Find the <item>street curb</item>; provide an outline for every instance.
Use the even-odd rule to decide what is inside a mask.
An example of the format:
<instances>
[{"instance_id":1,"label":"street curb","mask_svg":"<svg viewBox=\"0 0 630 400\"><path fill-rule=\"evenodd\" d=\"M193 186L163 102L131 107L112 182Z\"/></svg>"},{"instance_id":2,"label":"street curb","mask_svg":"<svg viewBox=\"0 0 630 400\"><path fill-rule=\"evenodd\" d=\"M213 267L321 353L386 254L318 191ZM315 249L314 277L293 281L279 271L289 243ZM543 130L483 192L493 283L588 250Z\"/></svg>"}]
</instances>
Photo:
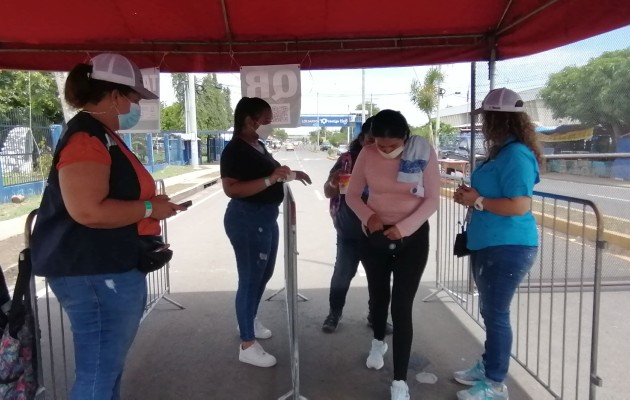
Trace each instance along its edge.
<instances>
[{"instance_id":1,"label":"street curb","mask_svg":"<svg viewBox=\"0 0 630 400\"><path fill-rule=\"evenodd\" d=\"M186 189L181 190L171 195L170 196L172 202L177 203L207 188L216 184L220 179L219 175L216 177L212 178L207 181L198 184Z\"/></svg>"}]
</instances>

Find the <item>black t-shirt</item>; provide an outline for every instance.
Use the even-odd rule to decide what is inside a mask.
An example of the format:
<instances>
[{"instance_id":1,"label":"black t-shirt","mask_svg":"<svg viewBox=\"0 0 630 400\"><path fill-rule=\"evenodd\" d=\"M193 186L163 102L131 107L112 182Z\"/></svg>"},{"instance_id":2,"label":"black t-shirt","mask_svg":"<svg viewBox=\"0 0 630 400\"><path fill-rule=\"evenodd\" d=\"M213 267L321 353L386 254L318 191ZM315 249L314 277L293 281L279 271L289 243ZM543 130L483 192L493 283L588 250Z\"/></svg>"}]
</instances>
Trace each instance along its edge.
<instances>
[{"instance_id":1,"label":"black t-shirt","mask_svg":"<svg viewBox=\"0 0 630 400\"><path fill-rule=\"evenodd\" d=\"M270 176L276 168L281 166L270 154L261 142L264 154L240 138L234 137L226 146L221 154L220 165L220 173L222 178L231 178L241 181L250 181ZM278 205L283 202L284 194L283 183L275 183L264 190L252 196L241 198L239 200L268 204L274 204Z\"/></svg>"}]
</instances>

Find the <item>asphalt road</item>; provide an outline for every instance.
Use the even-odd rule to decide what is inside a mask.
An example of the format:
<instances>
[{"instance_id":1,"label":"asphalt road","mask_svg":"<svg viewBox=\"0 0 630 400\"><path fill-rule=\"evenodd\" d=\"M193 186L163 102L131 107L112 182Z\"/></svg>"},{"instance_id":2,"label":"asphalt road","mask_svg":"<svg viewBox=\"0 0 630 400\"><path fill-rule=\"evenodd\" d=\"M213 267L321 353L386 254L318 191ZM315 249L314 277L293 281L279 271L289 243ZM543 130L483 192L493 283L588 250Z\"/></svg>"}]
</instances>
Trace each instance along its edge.
<instances>
[{"instance_id":1,"label":"asphalt road","mask_svg":"<svg viewBox=\"0 0 630 400\"><path fill-rule=\"evenodd\" d=\"M544 176L538 186L537 184L534 190L585 199L593 201L604 215L611 217L621 218L630 222L630 188L624 187L606 186L581 183L577 183L552 179L544 179Z\"/></svg>"}]
</instances>

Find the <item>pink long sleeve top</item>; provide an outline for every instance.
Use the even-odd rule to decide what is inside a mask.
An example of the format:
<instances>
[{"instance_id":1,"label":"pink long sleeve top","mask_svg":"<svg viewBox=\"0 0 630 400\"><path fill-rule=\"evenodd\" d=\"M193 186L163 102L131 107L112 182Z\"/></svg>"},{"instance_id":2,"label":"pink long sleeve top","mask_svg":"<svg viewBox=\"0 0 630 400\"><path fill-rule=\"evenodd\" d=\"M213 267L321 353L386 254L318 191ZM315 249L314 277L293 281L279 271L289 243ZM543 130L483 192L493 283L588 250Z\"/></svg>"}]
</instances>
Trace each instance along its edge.
<instances>
[{"instance_id":1,"label":"pink long sleeve top","mask_svg":"<svg viewBox=\"0 0 630 400\"><path fill-rule=\"evenodd\" d=\"M418 184L401 182L397 180L401 158L387 159L380 155L375 145L368 145L362 149L356 161L346 196L346 202L365 226L372 214L377 214L385 225L396 225L400 233L404 237L409 236L422 226L433 213L437 211L439 203L440 177L435 150L431 149L429 160L423 174L424 197L416 197L411 191ZM366 185L370 191L367 204L362 203L361 195Z\"/></svg>"}]
</instances>

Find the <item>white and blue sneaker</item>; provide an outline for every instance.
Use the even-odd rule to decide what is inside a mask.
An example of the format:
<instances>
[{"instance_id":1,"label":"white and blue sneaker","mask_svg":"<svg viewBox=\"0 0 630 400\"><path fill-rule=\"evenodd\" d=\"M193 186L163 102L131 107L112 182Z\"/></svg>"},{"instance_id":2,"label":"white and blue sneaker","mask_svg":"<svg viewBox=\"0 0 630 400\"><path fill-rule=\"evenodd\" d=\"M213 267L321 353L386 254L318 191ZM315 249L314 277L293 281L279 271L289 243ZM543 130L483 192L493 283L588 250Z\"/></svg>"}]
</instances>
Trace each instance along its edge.
<instances>
[{"instance_id":1,"label":"white and blue sneaker","mask_svg":"<svg viewBox=\"0 0 630 400\"><path fill-rule=\"evenodd\" d=\"M485 368L482 360L478 360L473 366L466 370L454 372L453 376L456 381L461 384L472 386L478 382L485 379Z\"/></svg>"},{"instance_id":2,"label":"white and blue sneaker","mask_svg":"<svg viewBox=\"0 0 630 400\"><path fill-rule=\"evenodd\" d=\"M472 388L457 392L458 400L509 400L508 390L505 384L491 381L487 379L484 379L477 382Z\"/></svg>"}]
</instances>

